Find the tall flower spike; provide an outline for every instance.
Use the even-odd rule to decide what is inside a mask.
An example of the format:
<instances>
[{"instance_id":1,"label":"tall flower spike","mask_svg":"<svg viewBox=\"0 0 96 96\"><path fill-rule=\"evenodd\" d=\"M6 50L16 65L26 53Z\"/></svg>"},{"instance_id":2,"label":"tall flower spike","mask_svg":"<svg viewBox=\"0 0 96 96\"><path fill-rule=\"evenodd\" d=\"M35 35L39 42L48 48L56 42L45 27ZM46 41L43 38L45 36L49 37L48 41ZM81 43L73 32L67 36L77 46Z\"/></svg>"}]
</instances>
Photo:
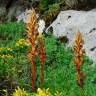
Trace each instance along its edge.
<instances>
[{"instance_id":1,"label":"tall flower spike","mask_svg":"<svg viewBox=\"0 0 96 96\"><path fill-rule=\"evenodd\" d=\"M76 35L75 46L74 45L74 50L76 54L74 60L74 61L76 65L77 77L77 83L82 89L83 87L85 75L82 71L81 73L81 65L83 65L84 61L83 57L84 59L84 53L83 46L84 42L82 36L82 35L79 31Z\"/></svg>"},{"instance_id":2,"label":"tall flower spike","mask_svg":"<svg viewBox=\"0 0 96 96\"><path fill-rule=\"evenodd\" d=\"M28 39L31 45L31 47L29 51L30 51L29 56L28 54L29 59L31 62L32 66L31 71L32 69L32 91L36 91L36 69L35 58L37 54L36 48L37 44L38 31L38 27L36 14L34 9L32 9L32 11L31 16L29 16L27 24L27 27Z\"/></svg>"},{"instance_id":3,"label":"tall flower spike","mask_svg":"<svg viewBox=\"0 0 96 96\"><path fill-rule=\"evenodd\" d=\"M38 54L40 58L41 70L41 84L43 87L44 81L44 65L47 55L46 57L45 47L44 40L43 36L39 36L41 37L38 37Z\"/></svg>"}]
</instances>

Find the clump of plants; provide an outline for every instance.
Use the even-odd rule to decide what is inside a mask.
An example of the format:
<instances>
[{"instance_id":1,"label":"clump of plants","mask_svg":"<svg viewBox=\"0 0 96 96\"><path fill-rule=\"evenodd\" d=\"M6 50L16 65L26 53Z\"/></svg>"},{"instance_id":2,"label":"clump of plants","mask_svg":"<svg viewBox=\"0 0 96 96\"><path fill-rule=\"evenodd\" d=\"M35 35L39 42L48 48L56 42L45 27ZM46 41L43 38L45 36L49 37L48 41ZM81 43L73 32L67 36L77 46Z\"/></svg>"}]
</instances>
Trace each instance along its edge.
<instances>
[{"instance_id":1,"label":"clump of plants","mask_svg":"<svg viewBox=\"0 0 96 96\"><path fill-rule=\"evenodd\" d=\"M40 0L39 7L41 13L45 13L44 12L49 10L51 5L54 5L56 2L58 4L62 2L62 0Z\"/></svg>"},{"instance_id":2,"label":"clump of plants","mask_svg":"<svg viewBox=\"0 0 96 96\"><path fill-rule=\"evenodd\" d=\"M45 89L38 88L36 93L30 93L24 90L24 88L22 89L19 87L18 86L16 90L15 88L15 92L13 92L12 96L62 96L62 93L59 93L57 90L53 95L50 91L49 88ZM6 93L7 95L7 92Z\"/></svg>"},{"instance_id":3,"label":"clump of plants","mask_svg":"<svg viewBox=\"0 0 96 96\"><path fill-rule=\"evenodd\" d=\"M44 11L48 10L48 6L49 2L48 0L40 0L39 8L41 13L46 12Z\"/></svg>"},{"instance_id":4,"label":"clump of plants","mask_svg":"<svg viewBox=\"0 0 96 96\"><path fill-rule=\"evenodd\" d=\"M28 37L28 39L31 45L31 47L29 51L30 52L28 56L30 61L31 61L32 67L31 71L32 69L32 90L35 91L36 91L36 74L37 76L36 69L36 64L35 60L36 56L39 56L40 57L41 69L41 83L45 82L44 81L44 65L46 58L46 54L44 48L45 45L44 44L42 36L40 36L39 37L38 27L38 23L35 10L33 8L32 12L31 16L30 16L28 24L27 22L27 27L28 31L27 29ZM41 31L40 34L41 35Z\"/></svg>"},{"instance_id":5,"label":"clump of plants","mask_svg":"<svg viewBox=\"0 0 96 96\"><path fill-rule=\"evenodd\" d=\"M52 23L52 22L57 16L60 11L60 7L59 3L54 3L56 4L49 5L49 8L47 12L45 12L43 17L47 24L50 23L48 24Z\"/></svg>"},{"instance_id":6,"label":"clump of plants","mask_svg":"<svg viewBox=\"0 0 96 96\"><path fill-rule=\"evenodd\" d=\"M0 57L1 59L10 58L14 58L17 54L18 53L25 53L25 51L29 48L27 47L31 47L30 46L29 42L25 39L20 39L15 43L14 47L13 45L11 49L11 47L0 47Z\"/></svg>"},{"instance_id":7,"label":"clump of plants","mask_svg":"<svg viewBox=\"0 0 96 96\"><path fill-rule=\"evenodd\" d=\"M29 51L30 51L29 56L28 54L29 61L30 59L32 66L32 70L31 68L32 72L32 90L35 91L36 91L36 77L37 73L36 75L36 69L35 58L37 55L37 49L36 51L37 43L38 29L37 20L35 10L32 10L32 14L31 15L29 19L28 17L29 21L27 24L27 28L28 30L27 31L28 35L28 39L31 45L31 47Z\"/></svg>"},{"instance_id":8,"label":"clump of plants","mask_svg":"<svg viewBox=\"0 0 96 96\"><path fill-rule=\"evenodd\" d=\"M23 89L25 88L22 89L19 87L18 86L16 90L15 88L15 93L14 91L12 96L31 96L28 92Z\"/></svg>"},{"instance_id":9,"label":"clump of plants","mask_svg":"<svg viewBox=\"0 0 96 96\"><path fill-rule=\"evenodd\" d=\"M8 48L2 47L0 49L0 58L4 58L2 59L7 58L13 58L12 53L13 49L12 48Z\"/></svg>"},{"instance_id":10,"label":"clump of plants","mask_svg":"<svg viewBox=\"0 0 96 96\"><path fill-rule=\"evenodd\" d=\"M54 22L53 21L53 19L54 21L60 11L61 7L60 9L61 1L57 0L40 0L39 6L39 10L41 14L41 17L45 20L46 24L47 27L50 23Z\"/></svg>"}]
</instances>

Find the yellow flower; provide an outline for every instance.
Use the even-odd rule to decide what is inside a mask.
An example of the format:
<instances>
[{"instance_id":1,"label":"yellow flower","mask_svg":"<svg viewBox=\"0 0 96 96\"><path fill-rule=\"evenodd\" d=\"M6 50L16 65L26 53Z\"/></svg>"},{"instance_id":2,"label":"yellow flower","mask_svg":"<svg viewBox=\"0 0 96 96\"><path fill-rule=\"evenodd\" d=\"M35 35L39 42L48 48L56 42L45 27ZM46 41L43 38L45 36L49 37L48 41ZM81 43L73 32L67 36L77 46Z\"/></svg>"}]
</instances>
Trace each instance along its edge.
<instances>
[{"instance_id":1,"label":"yellow flower","mask_svg":"<svg viewBox=\"0 0 96 96\"><path fill-rule=\"evenodd\" d=\"M1 57L2 59L5 58L5 55L2 55Z\"/></svg>"},{"instance_id":2,"label":"yellow flower","mask_svg":"<svg viewBox=\"0 0 96 96\"><path fill-rule=\"evenodd\" d=\"M12 51L12 48L7 48L8 51Z\"/></svg>"},{"instance_id":3,"label":"yellow flower","mask_svg":"<svg viewBox=\"0 0 96 96\"><path fill-rule=\"evenodd\" d=\"M24 89L20 89L18 86L16 90L15 88L15 91L12 96L29 96L29 95Z\"/></svg>"},{"instance_id":4,"label":"yellow flower","mask_svg":"<svg viewBox=\"0 0 96 96\"><path fill-rule=\"evenodd\" d=\"M13 56L9 54L5 56L8 58L13 58Z\"/></svg>"},{"instance_id":5,"label":"yellow flower","mask_svg":"<svg viewBox=\"0 0 96 96\"><path fill-rule=\"evenodd\" d=\"M27 40L24 39L20 39L20 40L16 42L16 46L19 47L23 48L25 46L29 46L30 45Z\"/></svg>"},{"instance_id":6,"label":"yellow flower","mask_svg":"<svg viewBox=\"0 0 96 96\"><path fill-rule=\"evenodd\" d=\"M0 52L4 50L4 48L0 48Z\"/></svg>"},{"instance_id":7,"label":"yellow flower","mask_svg":"<svg viewBox=\"0 0 96 96\"><path fill-rule=\"evenodd\" d=\"M38 88L36 96L51 96L53 95L49 92L49 88L47 89L42 89Z\"/></svg>"},{"instance_id":8,"label":"yellow flower","mask_svg":"<svg viewBox=\"0 0 96 96\"><path fill-rule=\"evenodd\" d=\"M3 55L5 54L1 55L0 54L0 58L4 59L5 57L5 59L8 58L13 58L13 56L9 54L7 55Z\"/></svg>"},{"instance_id":9,"label":"yellow flower","mask_svg":"<svg viewBox=\"0 0 96 96\"><path fill-rule=\"evenodd\" d=\"M1 47L0 50L0 52L5 51L12 51L12 48L7 48Z\"/></svg>"},{"instance_id":10,"label":"yellow flower","mask_svg":"<svg viewBox=\"0 0 96 96\"><path fill-rule=\"evenodd\" d=\"M2 58L2 55L0 55L0 58Z\"/></svg>"}]
</instances>

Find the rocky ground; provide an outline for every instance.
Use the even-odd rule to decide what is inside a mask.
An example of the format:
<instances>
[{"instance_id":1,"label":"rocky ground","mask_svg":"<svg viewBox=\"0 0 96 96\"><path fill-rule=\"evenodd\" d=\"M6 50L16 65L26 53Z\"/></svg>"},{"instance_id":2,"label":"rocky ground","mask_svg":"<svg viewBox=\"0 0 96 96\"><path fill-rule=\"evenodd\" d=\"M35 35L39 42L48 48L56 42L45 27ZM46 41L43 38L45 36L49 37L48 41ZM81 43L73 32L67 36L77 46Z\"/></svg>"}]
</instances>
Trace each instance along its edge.
<instances>
[{"instance_id":1,"label":"rocky ground","mask_svg":"<svg viewBox=\"0 0 96 96\"><path fill-rule=\"evenodd\" d=\"M33 7L37 8L38 9L39 9L38 4L39 6L40 1L42 6L42 1L44 0L0 0L0 21L1 23L5 21L12 21L16 20L16 16L17 16L23 12L27 9L29 9ZM96 7L96 0L61 0L61 1L59 0L55 1L57 0L49 1L51 0L46 0L46 2L50 3L50 4L52 3L53 4L58 2L60 6L61 10L75 9L76 10L88 10L93 8ZM43 15L42 13L41 15ZM46 13L45 15L47 15Z\"/></svg>"}]
</instances>

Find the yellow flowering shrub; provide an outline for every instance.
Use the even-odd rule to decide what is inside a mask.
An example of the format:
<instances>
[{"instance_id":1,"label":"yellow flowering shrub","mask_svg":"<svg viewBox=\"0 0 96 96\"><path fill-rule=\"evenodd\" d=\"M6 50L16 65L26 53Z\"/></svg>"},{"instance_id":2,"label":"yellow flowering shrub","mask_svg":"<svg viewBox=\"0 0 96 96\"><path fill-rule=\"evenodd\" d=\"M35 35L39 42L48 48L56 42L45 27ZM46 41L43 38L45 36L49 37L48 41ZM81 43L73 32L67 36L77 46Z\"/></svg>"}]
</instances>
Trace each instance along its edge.
<instances>
[{"instance_id":1,"label":"yellow flowering shrub","mask_svg":"<svg viewBox=\"0 0 96 96\"><path fill-rule=\"evenodd\" d=\"M24 50L28 49L26 48L30 46L30 44L27 40L23 39L21 39L17 41L15 45L16 46L11 47L13 48L7 47L1 47L0 50L0 57L1 59L8 58L13 58L15 54L15 53L20 52L21 53L26 51Z\"/></svg>"},{"instance_id":2,"label":"yellow flowering shrub","mask_svg":"<svg viewBox=\"0 0 96 96\"><path fill-rule=\"evenodd\" d=\"M58 90L55 94L54 92L54 95L50 93L52 92L49 91L49 88L45 89L42 89L38 88L36 96L61 96L63 94L58 92Z\"/></svg>"},{"instance_id":3,"label":"yellow flowering shrub","mask_svg":"<svg viewBox=\"0 0 96 96\"><path fill-rule=\"evenodd\" d=\"M5 51L10 51L10 52L14 50L12 48L8 48L2 47L0 48L0 52Z\"/></svg>"},{"instance_id":4,"label":"yellow flowering shrub","mask_svg":"<svg viewBox=\"0 0 96 96\"><path fill-rule=\"evenodd\" d=\"M17 54L18 51L22 53L23 51L24 53L27 48L28 46L29 48L30 44L26 39L21 39L17 41L15 45L16 46L11 47L13 48L7 47L1 47L0 50L0 58L6 58L4 57L9 58L13 58L13 54L14 56L16 52Z\"/></svg>"},{"instance_id":5,"label":"yellow flowering shrub","mask_svg":"<svg viewBox=\"0 0 96 96\"><path fill-rule=\"evenodd\" d=\"M23 39L20 39L20 40L16 42L16 47L20 47L23 48L25 46L29 46L30 45L27 40Z\"/></svg>"},{"instance_id":6,"label":"yellow flowering shrub","mask_svg":"<svg viewBox=\"0 0 96 96\"><path fill-rule=\"evenodd\" d=\"M10 57L10 59L14 57L13 56L9 54L6 55L2 54L4 55L0 55L0 58L4 59L5 58L9 59Z\"/></svg>"},{"instance_id":7,"label":"yellow flowering shrub","mask_svg":"<svg viewBox=\"0 0 96 96\"><path fill-rule=\"evenodd\" d=\"M13 51L13 49L11 48L5 48L9 51Z\"/></svg>"},{"instance_id":8,"label":"yellow flowering shrub","mask_svg":"<svg viewBox=\"0 0 96 96\"><path fill-rule=\"evenodd\" d=\"M42 89L38 88L36 96L52 96L52 95L49 90L49 88L47 89Z\"/></svg>"},{"instance_id":9,"label":"yellow flowering shrub","mask_svg":"<svg viewBox=\"0 0 96 96\"><path fill-rule=\"evenodd\" d=\"M18 86L17 88L13 94L12 96L62 96L62 94L57 91L56 93L53 94L55 95L51 94L51 93L49 89L50 88L44 89L38 88L37 91L37 93L29 93L24 90L25 89L20 89Z\"/></svg>"},{"instance_id":10,"label":"yellow flowering shrub","mask_svg":"<svg viewBox=\"0 0 96 96\"><path fill-rule=\"evenodd\" d=\"M24 89L20 89L18 86L16 90L15 88L15 91L12 96L30 96L29 93L27 93Z\"/></svg>"},{"instance_id":11,"label":"yellow flowering shrub","mask_svg":"<svg viewBox=\"0 0 96 96\"><path fill-rule=\"evenodd\" d=\"M8 47L9 48L3 47L1 47L0 50L0 58L4 59L5 58L13 58L12 51L13 53L13 49Z\"/></svg>"}]
</instances>

